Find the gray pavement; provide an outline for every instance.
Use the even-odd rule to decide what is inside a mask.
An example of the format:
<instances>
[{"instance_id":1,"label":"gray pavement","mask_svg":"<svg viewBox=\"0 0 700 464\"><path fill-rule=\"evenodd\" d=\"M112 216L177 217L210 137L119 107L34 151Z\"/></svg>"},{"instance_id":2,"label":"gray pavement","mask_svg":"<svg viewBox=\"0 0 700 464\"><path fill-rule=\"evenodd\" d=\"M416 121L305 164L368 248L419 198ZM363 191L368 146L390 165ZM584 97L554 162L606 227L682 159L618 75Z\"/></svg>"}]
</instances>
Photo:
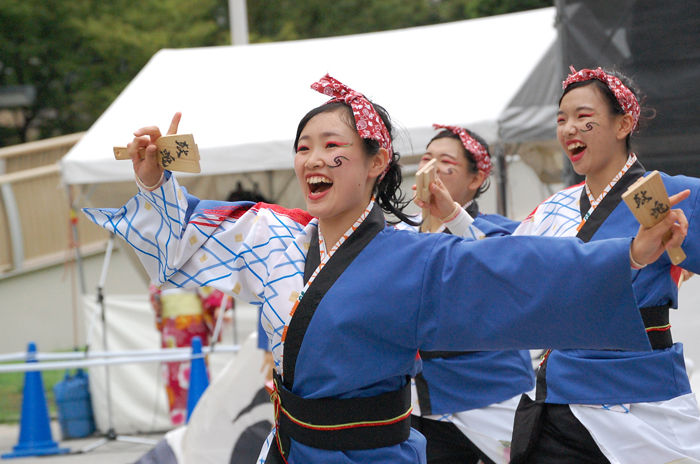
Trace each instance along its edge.
<instances>
[{"instance_id":1,"label":"gray pavement","mask_svg":"<svg viewBox=\"0 0 700 464\"><path fill-rule=\"evenodd\" d=\"M52 456L19 458L8 459L2 461L7 463L28 464L128 464L133 463L152 449L153 445L140 444L114 440L110 440L103 445L85 453L80 453L81 449L97 442L102 436L94 436L92 437L60 441L59 446L71 449L71 454L56 455ZM6 425L0 424L0 455L11 451L18 442L20 428L16 425ZM57 440L60 436L60 426L55 420L51 423L53 440ZM134 437L151 439L156 441L161 440L163 433L143 435L134 435Z\"/></svg>"}]
</instances>

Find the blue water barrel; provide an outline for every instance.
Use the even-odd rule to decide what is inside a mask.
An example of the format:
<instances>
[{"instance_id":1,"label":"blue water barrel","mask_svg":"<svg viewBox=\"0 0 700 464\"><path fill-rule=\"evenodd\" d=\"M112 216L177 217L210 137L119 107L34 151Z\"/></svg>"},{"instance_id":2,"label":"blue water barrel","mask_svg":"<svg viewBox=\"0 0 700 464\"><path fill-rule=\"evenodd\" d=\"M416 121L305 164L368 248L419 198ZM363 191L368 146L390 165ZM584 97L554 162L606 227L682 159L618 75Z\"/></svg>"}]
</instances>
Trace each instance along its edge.
<instances>
[{"instance_id":1,"label":"blue water barrel","mask_svg":"<svg viewBox=\"0 0 700 464\"><path fill-rule=\"evenodd\" d=\"M63 439L87 437L95 432L95 422L91 402L88 381L88 376L82 369L78 369L73 377L67 370L64 379L56 384L53 388L60 426Z\"/></svg>"}]
</instances>

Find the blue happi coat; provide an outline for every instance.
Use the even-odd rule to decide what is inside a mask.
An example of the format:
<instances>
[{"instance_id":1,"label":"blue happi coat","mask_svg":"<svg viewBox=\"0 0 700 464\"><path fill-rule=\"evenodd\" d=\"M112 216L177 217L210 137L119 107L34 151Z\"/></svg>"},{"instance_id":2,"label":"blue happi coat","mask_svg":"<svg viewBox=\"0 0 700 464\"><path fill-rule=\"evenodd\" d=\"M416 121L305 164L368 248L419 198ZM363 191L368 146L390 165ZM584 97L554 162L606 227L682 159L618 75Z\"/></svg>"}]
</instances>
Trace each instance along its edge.
<instances>
[{"instance_id":1,"label":"blue happi coat","mask_svg":"<svg viewBox=\"0 0 700 464\"><path fill-rule=\"evenodd\" d=\"M297 356L293 393L303 398L353 398L398 390L417 370L416 351L514 350L546 347L645 350L649 347L632 290L629 257L630 238L584 244L580 241L532 237L504 237L472 242L444 234L417 234L386 227L365 246L318 304ZM284 338L294 304L303 288L303 275L310 237L318 222L303 211L280 208L275 205L202 201L188 195L168 172L166 182L154 192L142 191L120 209L91 208L83 211L93 222L119 235L133 247L153 281L167 287L191 287L207 285L262 307L262 325L267 333L278 373L283 376ZM372 450L342 451L323 450L292 441L288 459L289 463L425 462L425 443L421 435L413 432L408 440L397 445Z\"/></svg>"}]
</instances>

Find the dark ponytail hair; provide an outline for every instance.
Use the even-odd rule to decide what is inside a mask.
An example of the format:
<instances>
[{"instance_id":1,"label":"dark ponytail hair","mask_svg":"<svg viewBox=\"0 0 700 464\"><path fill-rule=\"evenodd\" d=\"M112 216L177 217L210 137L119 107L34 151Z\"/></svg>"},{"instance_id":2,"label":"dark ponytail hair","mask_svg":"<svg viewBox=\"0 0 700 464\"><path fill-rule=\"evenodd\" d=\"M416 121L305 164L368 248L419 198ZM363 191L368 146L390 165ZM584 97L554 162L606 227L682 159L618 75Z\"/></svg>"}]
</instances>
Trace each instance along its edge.
<instances>
[{"instance_id":1,"label":"dark ponytail hair","mask_svg":"<svg viewBox=\"0 0 700 464\"><path fill-rule=\"evenodd\" d=\"M467 161L467 169L472 174L478 173L477 163L474 157L474 155L465 148L459 136L450 130L445 129L433 137L428 144L426 148L435 140L443 138L449 138L456 139L463 151L463 153ZM490 158L491 154L488 144L479 136L468 129L463 128L467 134L474 138L477 141L484 147ZM476 192L473 199L477 199L482 194L487 191L490 186L490 178L488 175Z\"/></svg>"},{"instance_id":2,"label":"dark ponytail hair","mask_svg":"<svg viewBox=\"0 0 700 464\"><path fill-rule=\"evenodd\" d=\"M633 133L639 131L641 126L646 124L655 117L655 111L650 108L644 108L642 105L645 99L640 90L631 78L616 70L610 70L604 69L604 73L617 77L634 95L640 105L641 111L638 125L626 136L626 150L628 154L632 152L632 142L631 140ZM598 79L593 78L585 81L576 82L569 85L564 91L559 101L559 105L566 94L572 90L590 85L594 85L600 92L608 103L612 115L616 116L625 114L624 110L617 99L614 94L606 84Z\"/></svg>"},{"instance_id":3,"label":"dark ponytail hair","mask_svg":"<svg viewBox=\"0 0 700 464\"><path fill-rule=\"evenodd\" d=\"M381 181L378 180L374 187L373 192L376 202L385 213L392 215L402 222L415 226L421 225L413 220L407 215L403 211L412 200L405 200L405 195L401 190L402 177L401 168L399 164L400 154L394 150L392 157L389 161L389 168ZM320 114L330 112L339 112L342 120L356 131L357 129L351 107L343 102L334 102L317 107L308 112L301 120L298 126L294 144L294 152L296 153L299 139L304 128L311 119ZM388 112L378 104L371 103L381 118L393 140L393 126ZM378 142L372 139L363 139L365 154L370 158L377 154L381 148Z\"/></svg>"}]
</instances>

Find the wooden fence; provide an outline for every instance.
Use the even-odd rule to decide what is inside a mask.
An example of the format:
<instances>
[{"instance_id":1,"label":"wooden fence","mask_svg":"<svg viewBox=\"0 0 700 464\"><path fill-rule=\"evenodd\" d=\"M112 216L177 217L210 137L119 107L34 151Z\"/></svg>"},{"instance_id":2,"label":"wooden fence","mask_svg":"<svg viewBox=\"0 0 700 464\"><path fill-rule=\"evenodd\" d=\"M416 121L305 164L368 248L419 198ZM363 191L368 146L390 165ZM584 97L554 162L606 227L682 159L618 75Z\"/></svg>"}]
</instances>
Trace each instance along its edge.
<instances>
[{"instance_id":1,"label":"wooden fence","mask_svg":"<svg viewBox=\"0 0 700 464\"><path fill-rule=\"evenodd\" d=\"M69 187L62 184L58 161L82 138L83 132L29 143L0 148L0 279L75 259ZM92 227L85 221L77 221L77 231L81 246L86 251L95 251L103 247L106 234L98 228Z\"/></svg>"}]
</instances>

